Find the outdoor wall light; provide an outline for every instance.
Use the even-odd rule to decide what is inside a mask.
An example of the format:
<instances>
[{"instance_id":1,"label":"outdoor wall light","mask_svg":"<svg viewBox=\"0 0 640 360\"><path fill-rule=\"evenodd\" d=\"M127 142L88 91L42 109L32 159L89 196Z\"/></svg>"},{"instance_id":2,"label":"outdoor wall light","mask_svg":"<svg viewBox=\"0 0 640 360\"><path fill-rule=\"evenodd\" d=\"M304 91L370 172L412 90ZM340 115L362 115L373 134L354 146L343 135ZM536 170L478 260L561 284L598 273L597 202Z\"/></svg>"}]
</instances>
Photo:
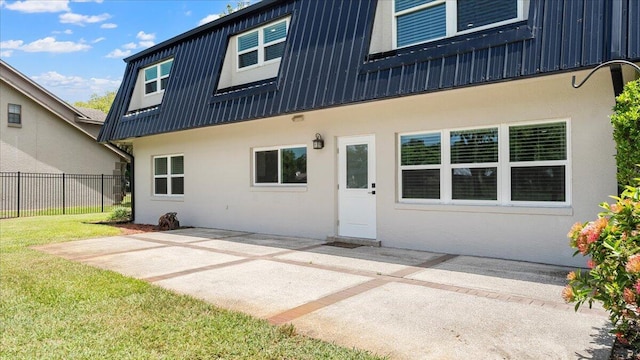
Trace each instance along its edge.
<instances>
[{"instance_id":1,"label":"outdoor wall light","mask_svg":"<svg viewBox=\"0 0 640 360\"><path fill-rule=\"evenodd\" d=\"M315 138L313 141L313 148L316 149L323 149L324 147L324 141L319 133L317 133L315 134Z\"/></svg>"}]
</instances>

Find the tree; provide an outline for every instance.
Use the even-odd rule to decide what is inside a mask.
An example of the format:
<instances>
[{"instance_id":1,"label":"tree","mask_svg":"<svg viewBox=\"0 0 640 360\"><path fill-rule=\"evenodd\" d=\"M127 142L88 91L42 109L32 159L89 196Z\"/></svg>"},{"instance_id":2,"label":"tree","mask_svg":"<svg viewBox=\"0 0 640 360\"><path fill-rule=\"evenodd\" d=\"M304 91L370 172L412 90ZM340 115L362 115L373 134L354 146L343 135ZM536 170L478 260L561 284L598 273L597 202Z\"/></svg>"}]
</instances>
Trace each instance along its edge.
<instances>
[{"instance_id":1,"label":"tree","mask_svg":"<svg viewBox=\"0 0 640 360\"><path fill-rule=\"evenodd\" d=\"M617 180L620 189L624 189L628 185L635 184L634 179L640 177L640 140L640 79L626 84L624 90L616 99L616 104L614 107L614 113L611 117L611 121L613 126L613 136L616 143Z\"/></svg>"},{"instance_id":2,"label":"tree","mask_svg":"<svg viewBox=\"0 0 640 360\"><path fill-rule=\"evenodd\" d=\"M235 7L233 6L229 3L226 5L226 9L220 14L220 18L221 17L225 16L249 6L251 3L251 1L245 0L246 1L238 0Z\"/></svg>"},{"instance_id":3,"label":"tree","mask_svg":"<svg viewBox=\"0 0 640 360\"><path fill-rule=\"evenodd\" d=\"M73 105L77 107L83 107L87 108L96 109L106 113L108 113L114 101L116 95L116 91L108 91L110 92L105 92L105 94L101 96L95 93L91 95L91 99L86 102L80 101L75 102Z\"/></svg>"}]
</instances>

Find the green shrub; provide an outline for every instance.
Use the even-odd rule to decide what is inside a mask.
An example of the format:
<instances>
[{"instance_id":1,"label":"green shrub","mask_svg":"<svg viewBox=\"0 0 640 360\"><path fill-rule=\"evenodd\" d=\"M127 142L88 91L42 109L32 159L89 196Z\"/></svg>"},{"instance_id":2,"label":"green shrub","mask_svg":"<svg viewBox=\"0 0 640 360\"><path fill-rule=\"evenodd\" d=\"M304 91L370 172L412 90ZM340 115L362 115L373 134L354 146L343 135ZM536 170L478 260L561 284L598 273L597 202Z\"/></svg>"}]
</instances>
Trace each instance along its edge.
<instances>
[{"instance_id":1,"label":"green shrub","mask_svg":"<svg viewBox=\"0 0 640 360\"><path fill-rule=\"evenodd\" d=\"M117 208L116 208L110 213L109 218L110 221L126 221L130 220L131 216L131 208L119 207Z\"/></svg>"},{"instance_id":2,"label":"green shrub","mask_svg":"<svg viewBox=\"0 0 640 360\"><path fill-rule=\"evenodd\" d=\"M616 143L616 147L617 179L620 189L624 189L626 185L634 183L634 179L640 177L640 168L635 165L640 163L640 80L628 82L625 86L624 91L617 97L614 109L614 113L611 117L611 121L613 126L613 136Z\"/></svg>"},{"instance_id":3,"label":"green shrub","mask_svg":"<svg viewBox=\"0 0 640 360\"><path fill-rule=\"evenodd\" d=\"M576 310L587 301L590 307L594 301L600 301L609 314L609 318L613 325L613 331L621 343L631 346L634 351L640 351L640 187L627 186L620 197L614 197L617 201L613 204L604 203L600 205L604 210L595 221L584 223L576 223L568 234L571 240L570 245L578 250L573 255L579 254L589 257L587 264L591 271L577 271L569 273L567 277L569 281L563 292L564 301L576 303ZM640 186L640 179L636 180Z\"/></svg>"}]
</instances>

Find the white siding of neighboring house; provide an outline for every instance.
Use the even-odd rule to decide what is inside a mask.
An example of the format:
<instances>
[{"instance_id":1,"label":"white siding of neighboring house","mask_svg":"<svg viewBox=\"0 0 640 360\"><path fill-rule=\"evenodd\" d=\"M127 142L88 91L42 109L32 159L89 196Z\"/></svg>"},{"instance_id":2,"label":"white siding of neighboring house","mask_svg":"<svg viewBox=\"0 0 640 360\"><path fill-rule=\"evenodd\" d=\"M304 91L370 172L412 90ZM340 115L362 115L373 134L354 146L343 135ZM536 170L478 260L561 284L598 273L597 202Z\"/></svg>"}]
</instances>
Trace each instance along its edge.
<instances>
[{"instance_id":1,"label":"white siding of neighboring house","mask_svg":"<svg viewBox=\"0 0 640 360\"><path fill-rule=\"evenodd\" d=\"M336 139L341 136L375 134L377 163L377 238L384 246L532 261L546 263L585 266L583 258L573 258L566 234L574 222L594 219L600 210L598 204L617 192L614 159L615 149L609 117L614 100L609 72L603 71L595 74L582 89L571 88L571 74L563 74L366 103L303 113L305 121L291 122L292 115L134 139L136 191L136 221L142 223L155 223L160 215L174 210L183 225L187 225L309 237L322 239L337 232L337 168ZM401 133L549 120L570 119L571 206L563 208L402 204L398 202L397 134ZM307 187L252 187L252 148L295 144L308 144ZM185 167L185 196L176 198L153 196L152 156L184 153ZM314 133L321 133L325 140L325 149L312 150Z\"/></svg>"},{"instance_id":2,"label":"white siding of neighboring house","mask_svg":"<svg viewBox=\"0 0 640 360\"><path fill-rule=\"evenodd\" d=\"M4 82L0 82L0 172L31 172L54 173L89 174L112 174L121 159L114 153L42 106L22 94ZM22 106L22 127L11 127L7 125L7 103L18 104Z\"/></svg>"}]
</instances>

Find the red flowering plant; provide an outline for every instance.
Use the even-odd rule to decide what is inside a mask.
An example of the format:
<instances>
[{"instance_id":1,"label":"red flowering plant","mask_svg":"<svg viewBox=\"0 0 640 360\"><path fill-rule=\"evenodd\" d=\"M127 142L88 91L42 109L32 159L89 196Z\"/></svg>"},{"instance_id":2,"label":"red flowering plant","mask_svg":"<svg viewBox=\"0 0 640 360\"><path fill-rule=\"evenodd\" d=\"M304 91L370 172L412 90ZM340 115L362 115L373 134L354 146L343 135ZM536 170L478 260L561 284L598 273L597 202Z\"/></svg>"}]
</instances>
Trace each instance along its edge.
<instances>
[{"instance_id":1,"label":"red flowering plant","mask_svg":"<svg viewBox=\"0 0 640 360\"><path fill-rule=\"evenodd\" d=\"M577 222L568 233L571 247L578 249L573 256L580 254L589 258L586 264L590 271L573 271L567 275L569 282L563 291L562 295L566 302L574 302L576 310L587 301L590 308L594 301L599 301L609 313L609 318L612 323L614 332L619 342L637 351L640 349L640 187L627 186L620 197L614 197L616 204L600 204L604 211L600 213L597 220L582 224Z\"/></svg>"}]
</instances>

